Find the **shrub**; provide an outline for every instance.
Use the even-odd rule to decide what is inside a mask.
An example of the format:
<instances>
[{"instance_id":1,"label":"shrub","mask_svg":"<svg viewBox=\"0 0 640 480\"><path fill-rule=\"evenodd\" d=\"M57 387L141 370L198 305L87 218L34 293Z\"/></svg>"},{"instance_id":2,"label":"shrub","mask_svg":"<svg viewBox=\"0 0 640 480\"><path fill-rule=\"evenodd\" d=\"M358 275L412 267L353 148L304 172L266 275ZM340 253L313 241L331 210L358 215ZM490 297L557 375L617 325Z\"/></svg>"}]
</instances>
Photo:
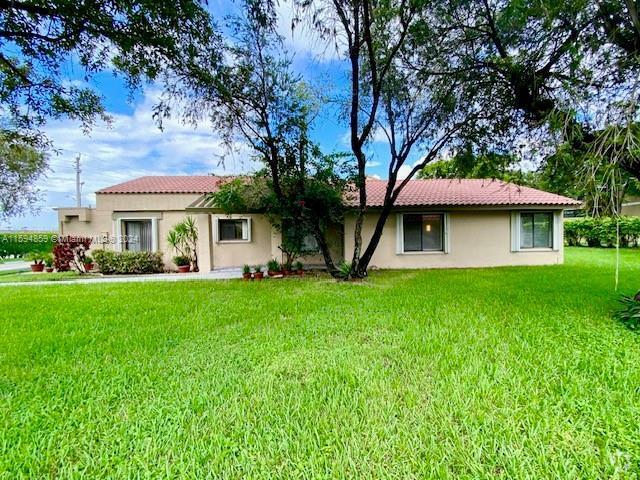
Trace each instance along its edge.
<instances>
[{"instance_id":1,"label":"shrub","mask_svg":"<svg viewBox=\"0 0 640 480\"><path fill-rule=\"evenodd\" d=\"M303 265L302 262L298 261L296 261L294 265L295 269L299 271L303 269Z\"/></svg>"},{"instance_id":2,"label":"shrub","mask_svg":"<svg viewBox=\"0 0 640 480\"><path fill-rule=\"evenodd\" d=\"M39 265L44 263L45 256L46 254L40 252L34 251L36 252L30 252L25 256L26 260L31 261L32 261L34 265Z\"/></svg>"},{"instance_id":3,"label":"shrub","mask_svg":"<svg viewBox=\"0 0 640 480\"><path fill-rule=\"evenodd\" d=\"M138 274L161 273L164 269L163 257L161 252L134 252L130 251L122 252L117 252L106 250L98 250L93 253L95 262L102 273L107 274Z\"/></svg>"},{"instance_id":4,"label":"shrub","mask_svg":"<svg viewBox=\"0 0 640 480\"><path fill-rule=\"evenodd\" d=\"M86 254L90 247L92 239L88 237L67 236L61 237L53 249L55 267L59 272L68 271L73 267L83 273Z\"/></svg>"},{"instance_id":5,"label":"shrub","mask_svg":"<svg viewBox=\"0 0 640 480\"><path fill-rule=\"evenodd\" d=\"M243 267L242 272L244 274L250 274L251 272L251 267L247 264L246 263Z\"/></svg>"},{"instance_id":6,"label":"shrub","mask_svg":"<svg viewBox=\"0 0 640 480\"><path fill-rule=\"evenodd\" d=\"M638 330L640 327L640 291L635 297L627 296L623 296L620 300L620 302L624 307L616 313L616 317L628 328L632 330Z\"/></svg>"},{"instance_id":7,"label":"shrub","mask_svg":"<svg viewBox=\"0 0 640 480\"><path fill-rule=\"evenodd\" d=\"M338 277L344 279L348 279L350 275L351 271L352 264L350 262L342 261L338 267Z\"/></svg>"},{"instance_id":8,"label":"shrub","mask_svg":"<svg viewBox=\"0 0 640 480\"><path fill-rule=\"evenodd\" d=\"M30 252L43 252L41 253L51 252L56 241L57 235L55 232L19 232L14 233L0 233L0 258L15 257L21 257Z\"/></svg>"},{"instance_id":9,"label":"shrub","mask_svg":"<svg viewBox=\"0 0 640 480\"><path fill-rule=\"evenodd\" d=\"M280 265L278 261L274 259L272 259L268 261L267 266L268 271L275 272L281 271L280 270Z\"/></svg>"},{"instance_id":10,"label":"shrub","mask_svg":"<svg viewBox=\"0 0 640 480\"><path fill-rule=\"evenodd\" d=\"M640 245L640 217L621 216L618 221L612 217L602 217L596 218L590 217L578 218L564 222L565 241L567 245L572 246L583 245L585 244L591 247L615 247L617 238L617 224L619 220L620 246L626 247Z\"/></svg>"},{"instance_id":11,"label":"shrub","mask_svg":"<svg viewBox=\"0 0 640 480\"><path fill-rule=\"evenodd\" d=\"M189 257L182 255L178 255L173 257L173 262L178 266L185 266L190 265L191 261Z\"/></svg>"}]
</instances>

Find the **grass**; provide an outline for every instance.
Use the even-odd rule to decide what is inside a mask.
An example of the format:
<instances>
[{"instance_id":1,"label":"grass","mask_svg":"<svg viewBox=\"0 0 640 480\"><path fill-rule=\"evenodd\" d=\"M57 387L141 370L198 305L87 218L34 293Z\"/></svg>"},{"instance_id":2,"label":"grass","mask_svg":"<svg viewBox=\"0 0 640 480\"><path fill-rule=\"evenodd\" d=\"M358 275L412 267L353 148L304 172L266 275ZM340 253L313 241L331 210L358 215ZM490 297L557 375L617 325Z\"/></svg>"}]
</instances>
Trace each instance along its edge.
<instances>
[{"instance_id":1,"label":"grass","mask_svg":"<svg viewBox=\"0 0 640 480\"><path fill-rule=\"evenodd\" d=\"M0 283L25 282L55 281L66 280L72 280L80 278L96 278L89 275L81 275L78 273L73 271L63 272L41 273L33 273L29 271L18 270L0 271Z\"/></svg>"},{"instance_id":2,"label":"grass","mask_svg":"<svg viewBox=\"0 0 640 480\"><path fill-rule=\"evenodd\" d=\"M640 338L610 318L618 296L613 290L613 251L569 248L565 266L485 269L377 272L365 283L337 283L324 279L248 282L236 281L42 286L0 289L0 477L177 478L638 478L640 468ZM640 251L622 251L621 291L629 294L640 287Z\"/></svg>"}]
</instances>

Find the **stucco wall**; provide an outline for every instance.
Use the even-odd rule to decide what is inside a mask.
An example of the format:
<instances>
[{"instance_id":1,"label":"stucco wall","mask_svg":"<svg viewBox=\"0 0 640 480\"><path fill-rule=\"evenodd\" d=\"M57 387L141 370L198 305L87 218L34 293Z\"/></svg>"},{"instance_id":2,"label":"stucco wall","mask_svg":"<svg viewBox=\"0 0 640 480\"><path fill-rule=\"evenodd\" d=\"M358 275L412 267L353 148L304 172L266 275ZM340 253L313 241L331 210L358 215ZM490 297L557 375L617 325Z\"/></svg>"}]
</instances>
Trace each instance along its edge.
<instances>
[{"instance_id":1,"label":"stucco wall","mask_svg":"<svg viewBox=\"0 0 640 480\"><path fill-rule=\"evenodd\" d=\"M631 197L627 199L626 198L621 210L622 215L636 216L640 216L640 197Z\"/></svg>"},{"instance_id":2,"label":"stucco wall","mask_svg":"<svg viewBox=\"0 0 640 480\"><path fill-rule=\"evenodd\" d=\"M547 250L543 251L511 252L511 215L509 211L451 211L449 215L449 253L435 252L398 254L396 246L397 238L396 230L397 216L392 214L385 225L382 237L370 265L379 268L434 268L457 267L482 267L487 266L555 264L563 262L563 247L560 241L559 251ZM345 218L345 259L350 259L353 254L353 236L355 221L353 215ZM363 249L372 236L378 216L375 212L366 216L363 226Z\"/></svg>"}]
</instances>

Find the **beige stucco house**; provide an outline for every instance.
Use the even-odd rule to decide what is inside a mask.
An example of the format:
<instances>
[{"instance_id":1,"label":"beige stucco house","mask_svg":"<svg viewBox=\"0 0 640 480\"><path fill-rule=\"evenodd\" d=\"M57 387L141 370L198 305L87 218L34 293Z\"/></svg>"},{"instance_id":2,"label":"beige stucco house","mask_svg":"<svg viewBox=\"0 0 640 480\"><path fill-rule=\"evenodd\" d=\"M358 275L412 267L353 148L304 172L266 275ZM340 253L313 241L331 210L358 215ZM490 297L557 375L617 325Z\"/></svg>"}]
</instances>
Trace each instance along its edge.
<instances>
[{"instance_id":1,"label":"beige stucco house","mask_svg":"<svg viewBox=\"0 0 640 480\"><path fill-rule=\"evenodd\" d=\"M574 208L580 203L572 199L530 188L493 180L411 180L398 197L395 210L388 220L371 265L380 268L421 268L559 264L563 262L563 242L562 213L565 208ZM88 235L94 237L92 248L162 251L168 268L176 268L171 262L172 254L166 240L167 234L174 225L189 215L195 217L199 230L198 256L201 271L252 264L264 264L271 258L281 260L281 234L260 214L226 215L207 202L207 194L216 190L225 179L212 176L153 176L140 178L99 190L96 194L96 208L58 208L59 232L63 235ZM342 223L327 234L336 261L350 259L353 249L354 215L347 213ZM366 181L368 210L363 227L364 242L371 237L384 196L386 181L371 179ZM320 255L302 259L306 264L322 264ZM345 203L352 207L358 200L350 197Z\"/></svg>"}]
</instances>

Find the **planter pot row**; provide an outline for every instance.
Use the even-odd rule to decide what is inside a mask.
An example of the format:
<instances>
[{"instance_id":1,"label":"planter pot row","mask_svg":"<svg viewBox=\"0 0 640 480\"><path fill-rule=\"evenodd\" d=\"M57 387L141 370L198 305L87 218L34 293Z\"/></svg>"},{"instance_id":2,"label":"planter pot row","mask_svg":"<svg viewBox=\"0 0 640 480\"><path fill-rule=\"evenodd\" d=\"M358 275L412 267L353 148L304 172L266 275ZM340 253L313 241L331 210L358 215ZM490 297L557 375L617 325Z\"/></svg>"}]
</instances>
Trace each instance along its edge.
<instances>
[{"instance_id":1,"label":"planter pot row","mask_svg":"<svg viewBox=\"0 0 640 480\"><path fill-rule=\"evenodd\" d=\"M47 267L46 268L44 264L31 264L30 267L32 272L41 272L46 271L47 273L51 273L55 270L54 269L53 267ZM84 268L86 272L92 271L94 266L93 263L89 263L91 264L84 264Z\"/></svg>"}]
</instances>

